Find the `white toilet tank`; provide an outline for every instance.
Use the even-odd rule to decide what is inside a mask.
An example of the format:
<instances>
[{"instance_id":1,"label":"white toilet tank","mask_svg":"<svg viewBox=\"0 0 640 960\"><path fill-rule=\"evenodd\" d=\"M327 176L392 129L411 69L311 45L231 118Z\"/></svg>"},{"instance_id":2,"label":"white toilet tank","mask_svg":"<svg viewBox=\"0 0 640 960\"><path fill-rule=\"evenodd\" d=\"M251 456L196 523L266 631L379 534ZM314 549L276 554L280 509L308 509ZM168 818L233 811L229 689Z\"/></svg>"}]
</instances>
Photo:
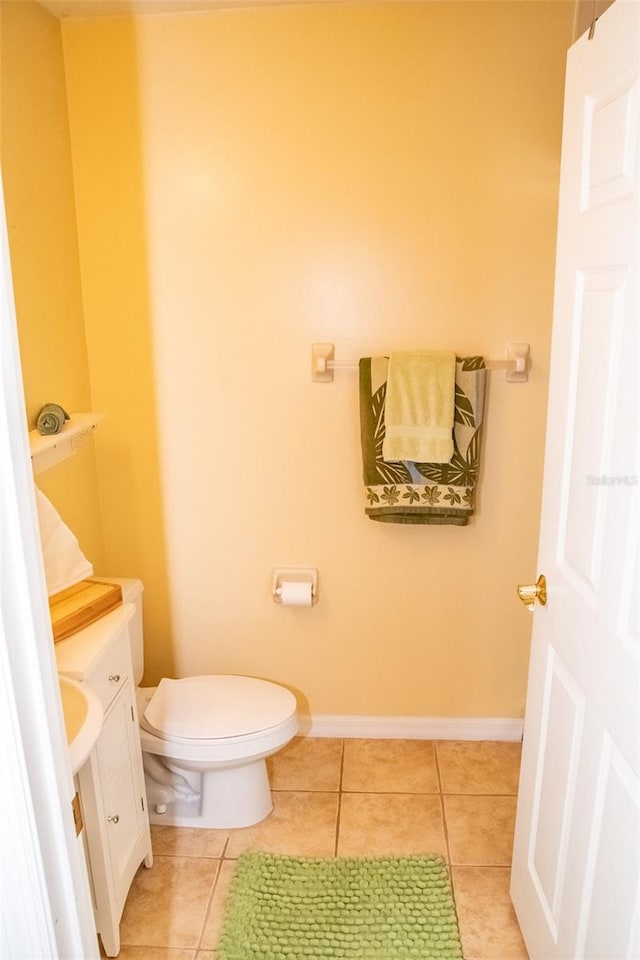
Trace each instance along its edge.
<instances>
[{"instance_id":1,"label":"white toilet tank","mask_svg":"<svg viewBox=\"0 0 640 960\"><path fill-rule=\"evenodd\" d=\"M142 607L142 595L144 587L142 581L132 578L114 578L100 577L102 581L120 585L122 590L123 602L133 604L137 610L128 625L131 649L134 679L136 686L140 685L142 679L144 667L143 626Z\"/></svg>"}]
</instances>

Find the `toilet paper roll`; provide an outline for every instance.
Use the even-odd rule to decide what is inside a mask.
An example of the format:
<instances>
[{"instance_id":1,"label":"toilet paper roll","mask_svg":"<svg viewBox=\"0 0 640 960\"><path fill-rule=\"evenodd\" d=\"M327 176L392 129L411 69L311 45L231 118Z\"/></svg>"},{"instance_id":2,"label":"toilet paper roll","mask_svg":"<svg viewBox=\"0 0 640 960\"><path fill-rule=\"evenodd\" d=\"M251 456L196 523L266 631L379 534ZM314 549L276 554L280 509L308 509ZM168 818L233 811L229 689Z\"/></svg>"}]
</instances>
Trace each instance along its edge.
<instances>
[{"instance_id":1,"label":"toilet paper roll","mask_svg":"<svg viewBox=\"0 0 640 960\"><path fill-rule=\"evenodd\" d=\"M308 607L312 606L312 586L310 582L292 581L282 581L280 588L280 594L282 605L289 606Z\"/></svg>"}]
</instances>

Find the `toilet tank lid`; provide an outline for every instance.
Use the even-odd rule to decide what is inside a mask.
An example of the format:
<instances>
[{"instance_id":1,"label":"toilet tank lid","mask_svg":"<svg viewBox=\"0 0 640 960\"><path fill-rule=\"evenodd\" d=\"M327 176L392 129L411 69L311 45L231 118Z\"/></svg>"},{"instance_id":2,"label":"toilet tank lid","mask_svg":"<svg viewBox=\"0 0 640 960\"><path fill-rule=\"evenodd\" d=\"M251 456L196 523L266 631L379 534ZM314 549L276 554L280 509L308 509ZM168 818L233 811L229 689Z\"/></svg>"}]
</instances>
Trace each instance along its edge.
<instances>
[{"instance_id":1,"label":"toilet tank lid","mask_svg":"<svg viewBox=\"0 0 640 960\"><path fill-rule=\"evenodd\" d=\"M117 581L121 586L123 594L123 598L126 598L125 602L135 603L141 595L144 589L144 586L141 580L134 578L119 578Z\"/></svg>"},{"instance_id":2,"label":"toilet tank lid","mask_svg":"<svg viewBox=\"0 0 640 960\"><path fill-rule=\"evenodd\" d=\"M244 676L226 675L204 675L177 680L166 678L162 679L144 712L144 725L164 738L205 739L231 738L261 732L282 723L296 711L296 699L288 690L272 682Z\"/></svg>"},{"instance_id":3,"label":"toilet tank lid","mask_svg":"<svg viewBox=\"0 0 640 960\"><path fill-rule=\"evenodd\" d=\"M135 578L102 577L101 575L100 580L106 583L111 583L120 585L122 592L124 603L135 603L141 595L144 589L143 581Z\"/></svg>"}]
</instances>

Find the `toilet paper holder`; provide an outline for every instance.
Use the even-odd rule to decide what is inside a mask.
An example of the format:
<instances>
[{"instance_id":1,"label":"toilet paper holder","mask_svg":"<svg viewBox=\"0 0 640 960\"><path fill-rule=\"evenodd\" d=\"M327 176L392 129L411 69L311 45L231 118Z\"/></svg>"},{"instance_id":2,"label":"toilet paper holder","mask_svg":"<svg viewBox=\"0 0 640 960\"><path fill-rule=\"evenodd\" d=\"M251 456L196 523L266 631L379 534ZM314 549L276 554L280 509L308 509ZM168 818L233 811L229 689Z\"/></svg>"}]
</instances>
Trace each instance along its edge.
<instances>
[{"instance_id":1,"label":"toilet paper holder","mask_svg":"<svg viewBox=\"0 0 640 960\"><path fill-rule=\"evenodd\" d=\"M277 568L273 570L272 585L272 594L274 602L282 604L282 587L285 582L298 583L308 583L311 587L311 596L312 606L318 602L318 568L296 567L290 568Z\"/></svg>"}]
</instances>

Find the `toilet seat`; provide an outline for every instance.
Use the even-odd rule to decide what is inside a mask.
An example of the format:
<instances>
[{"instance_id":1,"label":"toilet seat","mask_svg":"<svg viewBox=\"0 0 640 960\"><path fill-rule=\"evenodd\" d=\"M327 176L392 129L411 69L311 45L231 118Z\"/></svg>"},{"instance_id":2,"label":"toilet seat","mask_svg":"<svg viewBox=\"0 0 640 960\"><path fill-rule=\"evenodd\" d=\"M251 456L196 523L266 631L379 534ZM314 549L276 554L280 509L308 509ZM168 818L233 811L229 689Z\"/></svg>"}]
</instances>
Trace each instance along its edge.
<instances>
[{"instance_id":1,"label":"toilet seat","mask_svg":"<svg viewBox=\"0 0 640 960\"><path fill-rule=\"evenodd\" d=\"M200 741L223 741L248 738L284 724L296 713L296 699L288 690L271 682L250 677L230 675L205 675L175 680L163 677L151 698L140 712L140 725L160 739L188 743Z\"/></svg>"}]
</instances>

